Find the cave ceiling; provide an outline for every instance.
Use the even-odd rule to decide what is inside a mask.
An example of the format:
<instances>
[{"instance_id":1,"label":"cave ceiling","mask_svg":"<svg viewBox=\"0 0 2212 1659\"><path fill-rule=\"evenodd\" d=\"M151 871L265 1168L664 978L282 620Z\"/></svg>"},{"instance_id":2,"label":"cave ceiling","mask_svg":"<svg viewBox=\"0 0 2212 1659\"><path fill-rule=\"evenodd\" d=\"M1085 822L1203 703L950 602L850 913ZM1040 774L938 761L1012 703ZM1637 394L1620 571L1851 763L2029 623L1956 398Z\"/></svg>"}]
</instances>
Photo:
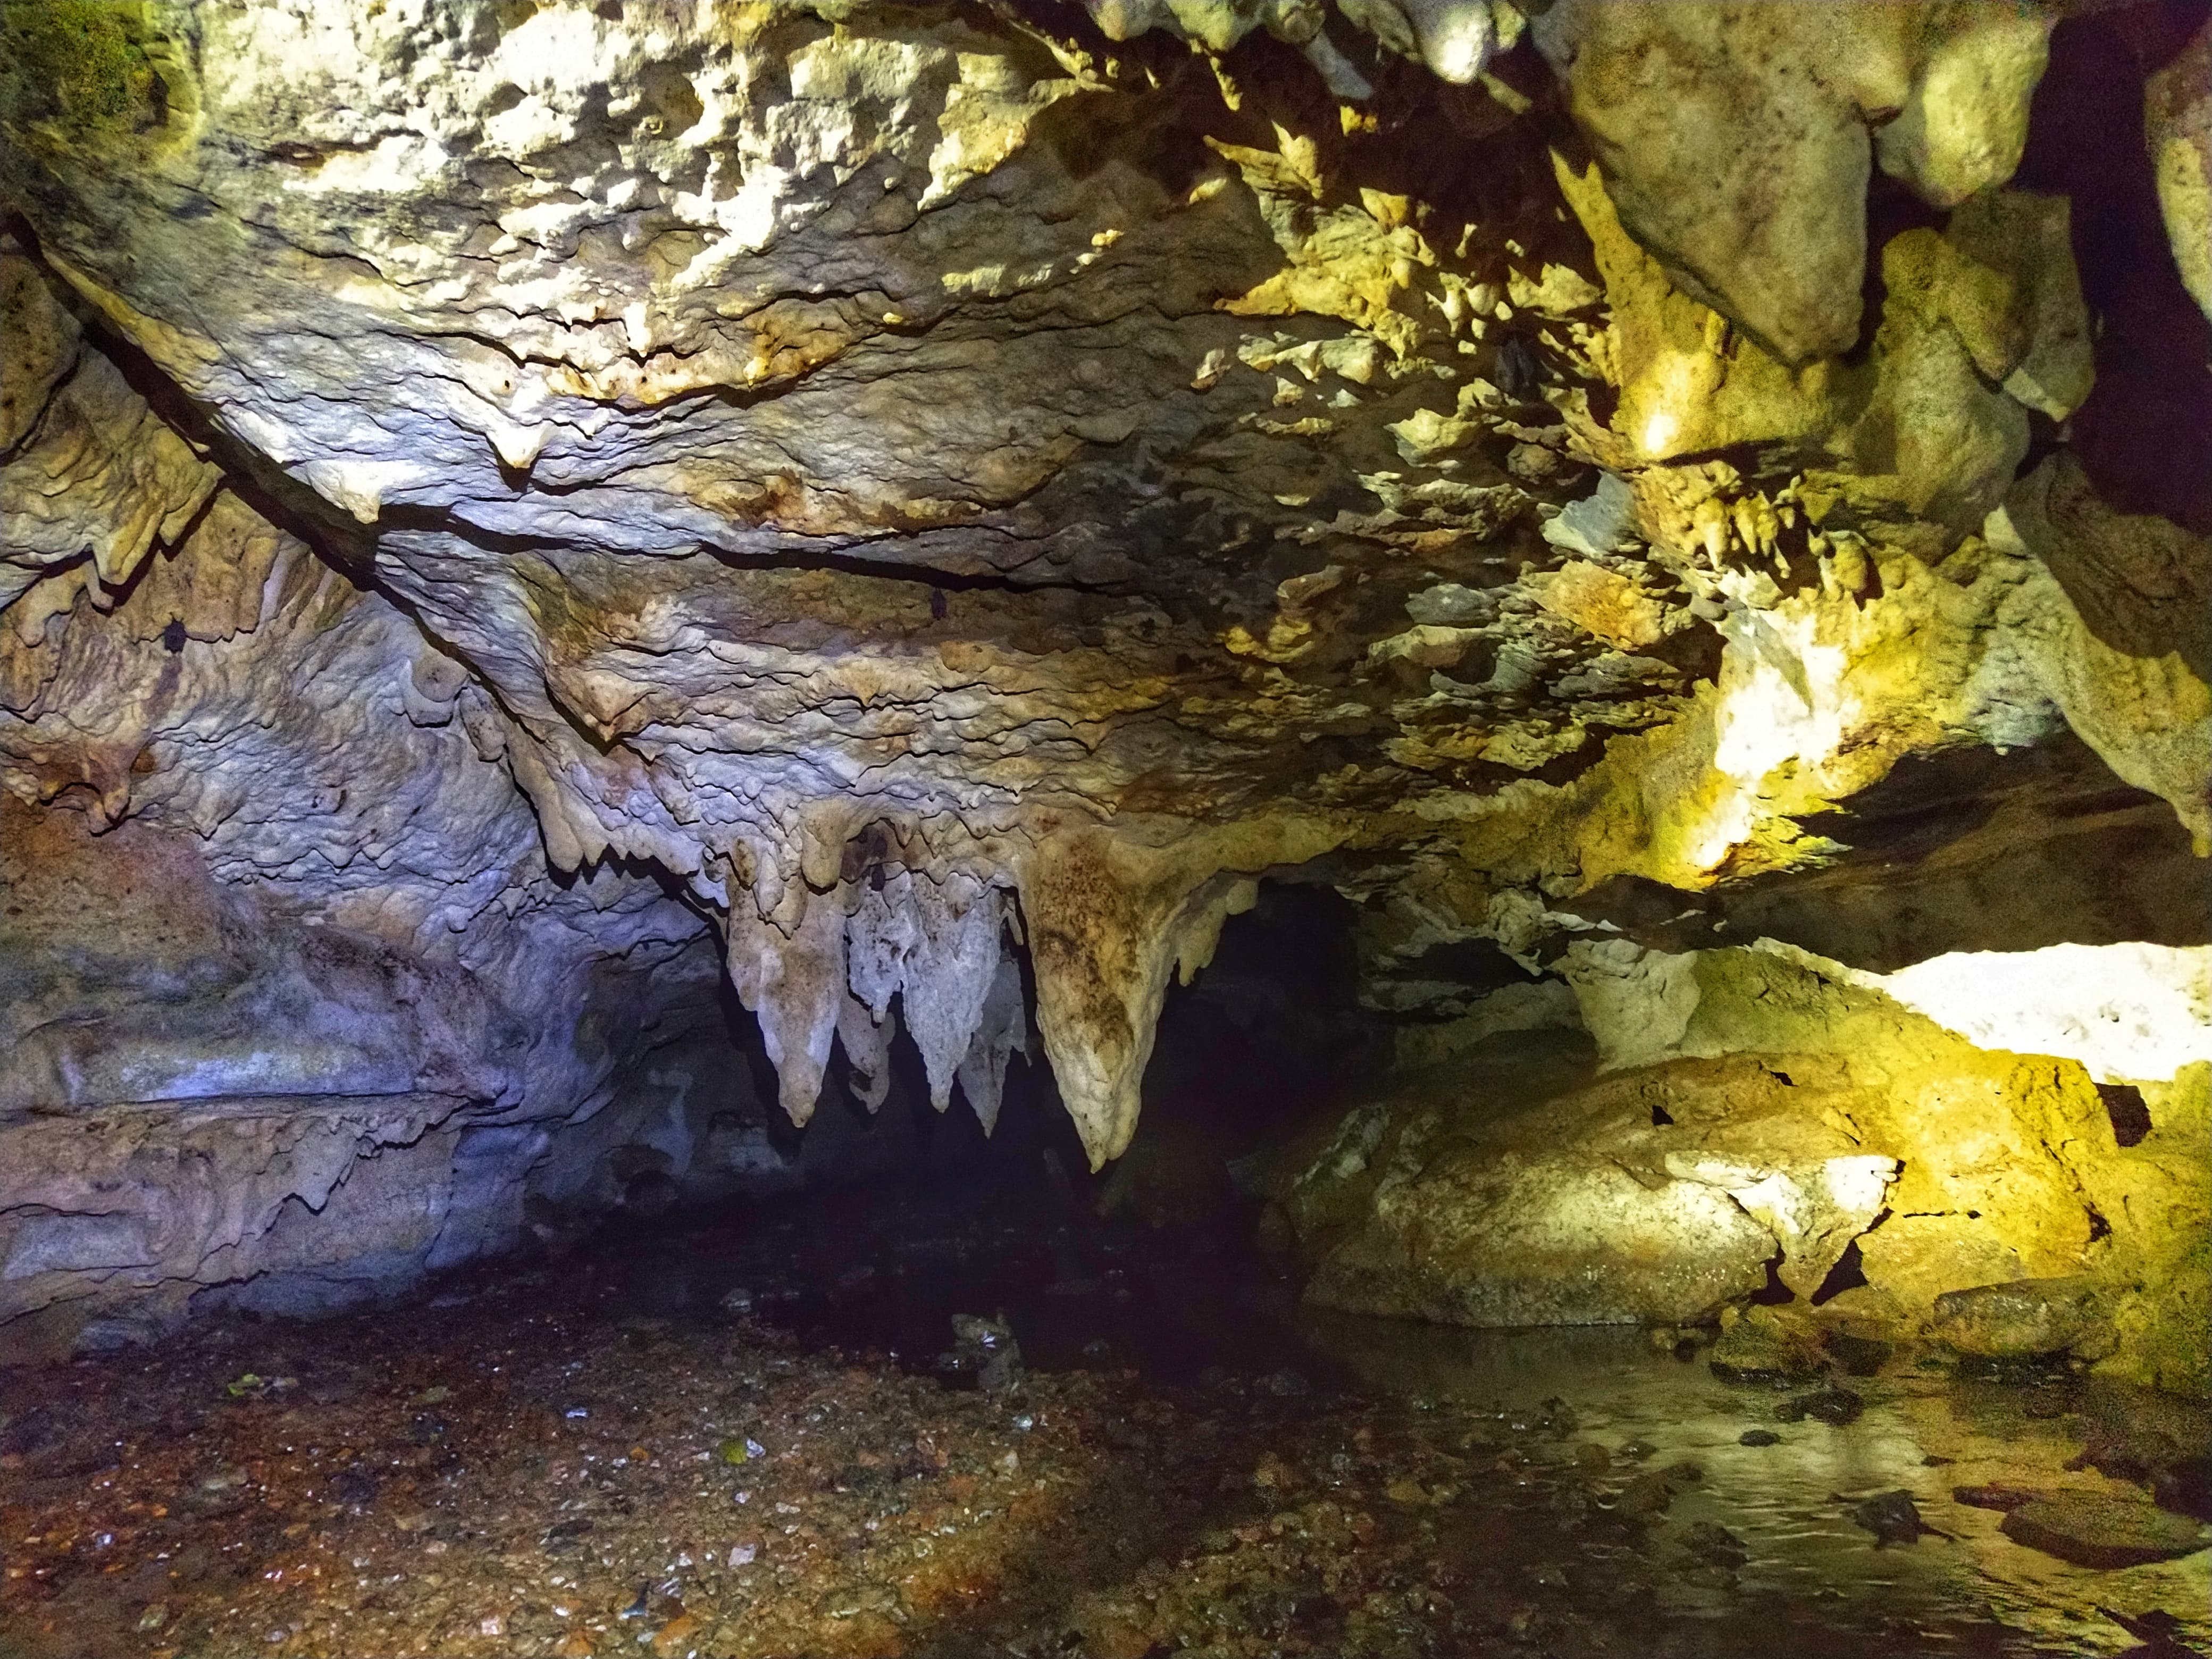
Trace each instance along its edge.
<instances>
[{"instance_id":1,"label":"cave ceiling","mask_svg":"<svg viewBox=\"0 0 2212 1659\"><path fill-rule=\"evenodd\" d=\"M2209 560L2195 506L2103 495L2063 439L2104 368L2065 193L2016 179L2063 8L2026 5L1551 5L1142 0L963 6L475 0L103 5L46 0L7 10L0 258L0 771L15 803L189 830L211 875L434 960L490 961L552 995L551 959L665 946L707 918L803 1121L834 1045L878 1070L895 996L939 1091L993 1094L1024 1020L1007 940L1025 945L1037 1026L1094 1159L1127 1145L1160 997L1267 874L1322 881L1407 915L1409 939L1494 939L1524 956L1632 884L1681 893L1852 866L1834 807L1932 756L2064 744L2069 800L2108 771L2134 833L2208 845ZM2204 100L2168 79L2125 137L2179 247L2204 214ZM2174 349L2202 366L2204 318L2184 300Z\"/></svg>"}]
</instances>

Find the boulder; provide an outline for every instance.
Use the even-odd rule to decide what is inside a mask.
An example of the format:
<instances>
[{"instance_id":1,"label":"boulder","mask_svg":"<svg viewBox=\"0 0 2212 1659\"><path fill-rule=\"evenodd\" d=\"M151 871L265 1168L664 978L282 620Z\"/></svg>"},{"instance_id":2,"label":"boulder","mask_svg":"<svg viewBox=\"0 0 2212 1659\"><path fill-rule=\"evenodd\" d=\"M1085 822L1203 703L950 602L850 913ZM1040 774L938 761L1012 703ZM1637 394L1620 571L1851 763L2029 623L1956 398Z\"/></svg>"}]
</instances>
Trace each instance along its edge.
<instances>
[{"instance_id":1,"label":"boulder","mask_svg":"<svg viewBox=\"0 0 2212 1659\"><path fill-rule=\"evenodd\" d=\"M1896 1160L1857 1146L1819 1115L1831 1098L1740 1057L1623 1073L1549 1100L1506 1068L1448 1072L1346 1116L1331 1137L1286 1162L1285 1206L1302 1244L1316 1262L1308 1300L1350 1311L1413 1315L1468 1325L1705 1322L1766 1287L1771 1261L1786 1288L1809 1297L1880 1210Z\"/></svg>"},{"instance_id":2,"label":"boulder","mask_svg":"<svg viewBox=\"0 0 2212 1659\"><path fill-rule=\"evenodd\" d=\"M2205 1548L2212 1535L2203 1524L2139 1501L2064 1493L2024 1504L2007 1513L2001 1529L2014 1540L2084 1567L2115 1569L2181 1557Z\"/></svg>"},{"instance_id":3,"label":"boulder","mask_svg":"<svg viewBox=\"0 0 2212 1659\"><path fill-rule=\"evenodd\" d=\"M2094 1279L2079 1276L2018 1280L1945 1292L1935 1298L1931 1334L1962 1356L1988 1360L2026 1360L2072 1354L2094 1360L2112 1352L2116 1338L2103 1297Z\"/></svg>"}]
</instances>

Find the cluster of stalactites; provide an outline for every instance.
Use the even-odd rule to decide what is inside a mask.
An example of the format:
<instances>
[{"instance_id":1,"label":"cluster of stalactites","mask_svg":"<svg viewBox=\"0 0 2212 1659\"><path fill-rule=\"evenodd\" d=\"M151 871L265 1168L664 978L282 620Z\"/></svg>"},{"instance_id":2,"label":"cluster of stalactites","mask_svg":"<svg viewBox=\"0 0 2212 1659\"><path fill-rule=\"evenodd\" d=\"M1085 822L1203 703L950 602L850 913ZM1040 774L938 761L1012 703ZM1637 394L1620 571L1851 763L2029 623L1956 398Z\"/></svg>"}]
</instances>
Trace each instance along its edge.
<instances>
[{"instance_id":1,"label":"cluster of stalactites","mask_svg":"<svg viewBox=\"0 0 2212 1659\"><path fill-rule=\"evenodd\" d=\"M1026 945L1036 1026L1059 1091L1095 1169L1125 1151L1136 1128L1143 1080L1168 984L1179 973L1185 982L1211 959L1225 919L1250 907L1257 893L1254 873L1296 865L1334 846L1342 832L1298 819L1192 830L1154 844L1089 825L1060 823L1003 843L1004 860L987 867L887 860L804 885L803 903L781 884L773 905L738 896L726 917L728 973L742 1002L757 1014L789 1117L805 1124L819 1097L833 1042L842 1042L858 1096L872 1111L885 1098L896 1001L923 1060L934 1105L945 1109L956 1082L988 1132L995 1125L1011 1054L1032 1053L1020 947Z\"/></svg>"},{"instance_id":2,"label":"cluster of stalactites","mask_svg":"<svg viewBox=\"0 0 2212 1659\"><path fill-rule=\"evenodd\" d=\"M956 1081L988 1135L996 1124L1011 1054L1030 1051L1020 965L1009 950L1018 922L1004 889L955 870L940 878L915 870L878 871L827 892L809 893L796 925L788 930L739 903L726 926L728 971L740 999L757 1016L768 1054L778 1070L781 1103L795 1125L807 1122L819 1097L834 1038L844 1047L856 1095L872 1113L886 1097L899 1009L922 1059L933 1107L945 1111Z\"/></svg>"},{"instance_id":3,"label":"cluster of stalactites","mask_svg":"<svg viewBox=\"0 0 2212 1659\"><path fill-rule=\"evenodd\" d=\"M1152 29L1164 30L1212 52L1223 52L1257 27L1297 47L1313 64L1336 96L1357 101L1373 96L1373 87L1333 44L1325 30L1322 0L1083 0L1086 9L1109 39L1124 40ZM1522 28L1522 14L1507 0L1339 0L1339 8L1351 21L1393 52L1427 65L1437 76L1457 84L1470 84L1480 76L1495 51L1511 45Z\"/></svg>"}]
</instances>

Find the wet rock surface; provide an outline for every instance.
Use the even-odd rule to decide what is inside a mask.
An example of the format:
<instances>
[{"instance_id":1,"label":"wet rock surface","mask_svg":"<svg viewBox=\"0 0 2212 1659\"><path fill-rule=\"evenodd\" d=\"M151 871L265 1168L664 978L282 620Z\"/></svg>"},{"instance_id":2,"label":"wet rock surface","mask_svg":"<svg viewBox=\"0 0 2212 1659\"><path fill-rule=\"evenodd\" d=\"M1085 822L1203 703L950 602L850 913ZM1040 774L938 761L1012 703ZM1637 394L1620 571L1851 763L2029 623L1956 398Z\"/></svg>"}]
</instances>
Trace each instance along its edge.
<instances>
[{"instance_id":1,"label":"wet rock surface","mask_svg":"<svg viewBox=\"0 0 2212 1659\"><path fill-rule=\"evenodd\" d=\"M1962 1358L2003 1370L2068 1356L2181 1392L2206 1388L2203 1344L2193 1338L2208 1292L2202 1242L2212 1220L2212 1174L2201 1152L2212 1115L2212 1068L2190 1061L2147 1095L2096 1082L2113 1066L2158 1069L2139 1044L2119 1054L2097 1034L2158 1020L2123 1012L2133 997L2117 952L2067 1006L2100 1006L2110 1016L2000 1037L1997 1027L2029 1018L2027 992L1991 997L1990 983L2019 957L1962 956L1875 976L1771 940L1675 954L1594 933L1566 945L1562 964L1583 1030L1536 1029L1486 1037L1443 1063L1401 1072L1291 1139L1267 1186L1316 1305L1485 1327L1607 1322L1719 1327L1708 1361L1722 1376L1784 1385L1884 1364L1889 1345L1934 1337ZM2133 947L2146 1009L2171 997L2176 1059L2200 1041L2208 1015L2196 954ZM2026 1057L2039 1042L2075 1056Z\"/></svg>"},{"instance_id":2,"label":"wet rock surface","mask_svg":"<svg viewBox=\"0 0 2212 1659\"><path fill-rule=\"evenodd\" d=\"M684 1215L589 1246L560 1268L473 1269L398 1319L225 1321L147 1357L0 1373L0 1611L14 1654L608 1655L1437 1654L1525 1649L1564 1655L1824 1653L2118 1653L2142 1620L2201 1644L2208 1554L2094 1571L2040 1546L2117 1504L2180 1540L2197 1523L2151 1507L2136 1486L2063 1467L2088 1424L2138 1416L2072 1381L2057 1413L2031 1389L1892 1370L1862 1382L1865 1413L1841 1425L1808 1417L1783 1445L1752 1443L1744 1425L1772 1407L1630 1333L1452 1333L1336 1316L1285 1323L1266 1270L1220 1237L1103 1224L981 1189L918 1197L812 1194L736 1216ZM1020 1344L1027 1369L997 1385L937 1366L954 1340L989 1353ZM2044 1493L2008 1515L1951 1500L1960 1477ZM2030 1548L2010 1523L2056 1515Z\"/></svg>"},{"instance_id":3,"label":"wet rock surface","mask_svg":"<svg viewBox=\"0 0 2212 1659\"><path fill-rule=\"evenodd\" d=\"M2079 1497L2038 1498L2008 1510L2002 1528L2008 1537L2071 1562L2094 1568L2118 1568L2189 1554L2208 1547L2205 1528L2191 1518L2165 1512L2146 1503Z\"/></svg>"}]
</instances>

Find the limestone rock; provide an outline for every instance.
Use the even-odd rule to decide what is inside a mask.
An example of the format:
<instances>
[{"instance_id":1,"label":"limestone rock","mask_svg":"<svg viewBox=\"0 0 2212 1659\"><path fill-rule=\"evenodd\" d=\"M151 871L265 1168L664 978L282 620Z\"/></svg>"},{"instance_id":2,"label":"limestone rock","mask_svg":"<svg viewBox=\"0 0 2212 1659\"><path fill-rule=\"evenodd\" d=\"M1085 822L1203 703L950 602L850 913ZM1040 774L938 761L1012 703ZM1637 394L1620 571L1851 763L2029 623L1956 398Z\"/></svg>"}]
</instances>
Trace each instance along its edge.
<instances>
[{"instance_id":1,"label":"limestone rock","mask_svg":"<svg viewBox=\"0 0 2212 1659\"><path fill-rule=\"evenodd\" d=\"M1601 1053L1612 1066L1668 1068L1676 1055L1762 1054L1793 1093L1814 1089L1824 1116L1902 1166L1883 1198L1888 1213L1856 1239L1868 1285L1895 1304L1893 1332L1914 1334L1943 1294L2025 1279L2089 1279L2118 1344L2106 1366L2119 1374L2195 1388L2203 1369L2172 1321L2194 1319L2209 1296L2200 1217L2212 1217L2212 1171L2187 1144L2212 1109L2201 998L2202 951L2173 952L2149 972L2138 947L2057 947L2099 979L2110 1006L2095 1028L2134 1031L2108 1048L2072 1018L2079 996L2035 1009L2018 1007L2003 975L2025 971L2036 953L1996 957L2005 968L1977 975L1972 957L1936 960L1888 978L1849 970L1768 941L1754 948L1668 956L1618 945L1570 946L1565 969ZM2112 1065L2167 1074L2153 1085L2160 1125L2138 1145L2121 1146L2094 1079ZM2081 1331L2093 1352L2104 1346L2089 1322ZM2001 1035L1984 1008L2007 1022Z\"/></svg>"},{"instance_id":2,"label":"limestone rock","mask_svg":"<svg viewBox=\"0 0 2212 1659\"><path fill-rule=\"evenodd\" d=\"M1692 295L1710 299L1790 363L1843 353L1858 338L1865 191L1874 157L1929 200L1948 206L2009 178L2024 145L2029 97L2041 73L2051 15L2032 9L1968 8L1935 12L1850 3L1815 8L1713 4L1642 8L1565 0L1537 18L1534 39L1567 86L1569 108L1590 140L1629 228ZM1870 143L1868 125L1886 121Z\"/></svg>"},{"instance_id":3,"label":"limestone rock","mask_svg":"<svg viewBox=\"0 0 2212 1659\"><path fill-rule=\"evenodd\" d=\"M2170 242L2185 287L2201 308L2212 317L2212 24L2199 28L2188 46L2149 81L2146 89L2146 135Z\"/></svg>"},{"instance_id":4,"label":"limestone rock","mask_svg":"<svg viewBox=\"0 0 2212 1659\"><path fill-rule=\"evenodd\" d=\"M1773 1257L1787 1285L1808 1297L1880 1211L1898 1163L1823 1125L1839 1110L1832 1100L1793 1098L1791 1087L1753 1064L1740 1062L1631 1073L1539 1105L1481 1097L1446 1109L1437 1101L1451 1085L1441 1076L1372 1119L1347 1118L1338 1140L1373 1121L1374 1146L1353 1160L1334 1142L1303 1167L1287 1192L1291 1224L1319 1257L1306 1294L1316 1304L1357 1311L1408 1313L1471 1325L1701 1322L1764 1288ZM1335 1188L1357 1188L1379 1158L1385 1159L1346 1227Z\"/></svg>"},{"instance_id":5,"label":"limestone rock","mask_svg":"<svg viewBox=\"0 0 2212 1659\"><path fill-rule=\"evenodd\" d=\"M2099 1569L2115 1569L2188 1555L2205 1547L2206 1530L2191 1518L2173 1515L2143 1503L2069 1494L2041 1498L2008 1511L2001 1525L2005 1534L2016 1541L2077 1565Z\"/></svg>"},{"instance_id":6,"label":"limestone rock","mask_svg":"<svg viewBox=\"0 0 2212 1659\"><path fill-rule=\"evenodd\" d=\"M2103 1358L2114 1345L2113 1333L2094 1280L2077 1277L2055 1279L2032 1279L1947 1291L1935 1297L1931 1334L1958 1352L1972 1358L2002 1360L2037 1359L2069 1353L2088 1359Z\"/></svg>"},{"instance_id":7,"label":"limestone rock","mask_svg":"<svg viewBox=\"0 0 2212 1659\"><path fill-rule=\"evenodd\" d=\"M1653 1191L1615 1167L1507 1153L1435 1168L1378 1193L1376 1232L1356 1235L1328 1254L1307 1285L1306 1298L1316 1306L1482 1327L1695 1322L1759 1288L1772 1237L1713 1189L1684 1182Z\"/></svg>"}]
</instances>

